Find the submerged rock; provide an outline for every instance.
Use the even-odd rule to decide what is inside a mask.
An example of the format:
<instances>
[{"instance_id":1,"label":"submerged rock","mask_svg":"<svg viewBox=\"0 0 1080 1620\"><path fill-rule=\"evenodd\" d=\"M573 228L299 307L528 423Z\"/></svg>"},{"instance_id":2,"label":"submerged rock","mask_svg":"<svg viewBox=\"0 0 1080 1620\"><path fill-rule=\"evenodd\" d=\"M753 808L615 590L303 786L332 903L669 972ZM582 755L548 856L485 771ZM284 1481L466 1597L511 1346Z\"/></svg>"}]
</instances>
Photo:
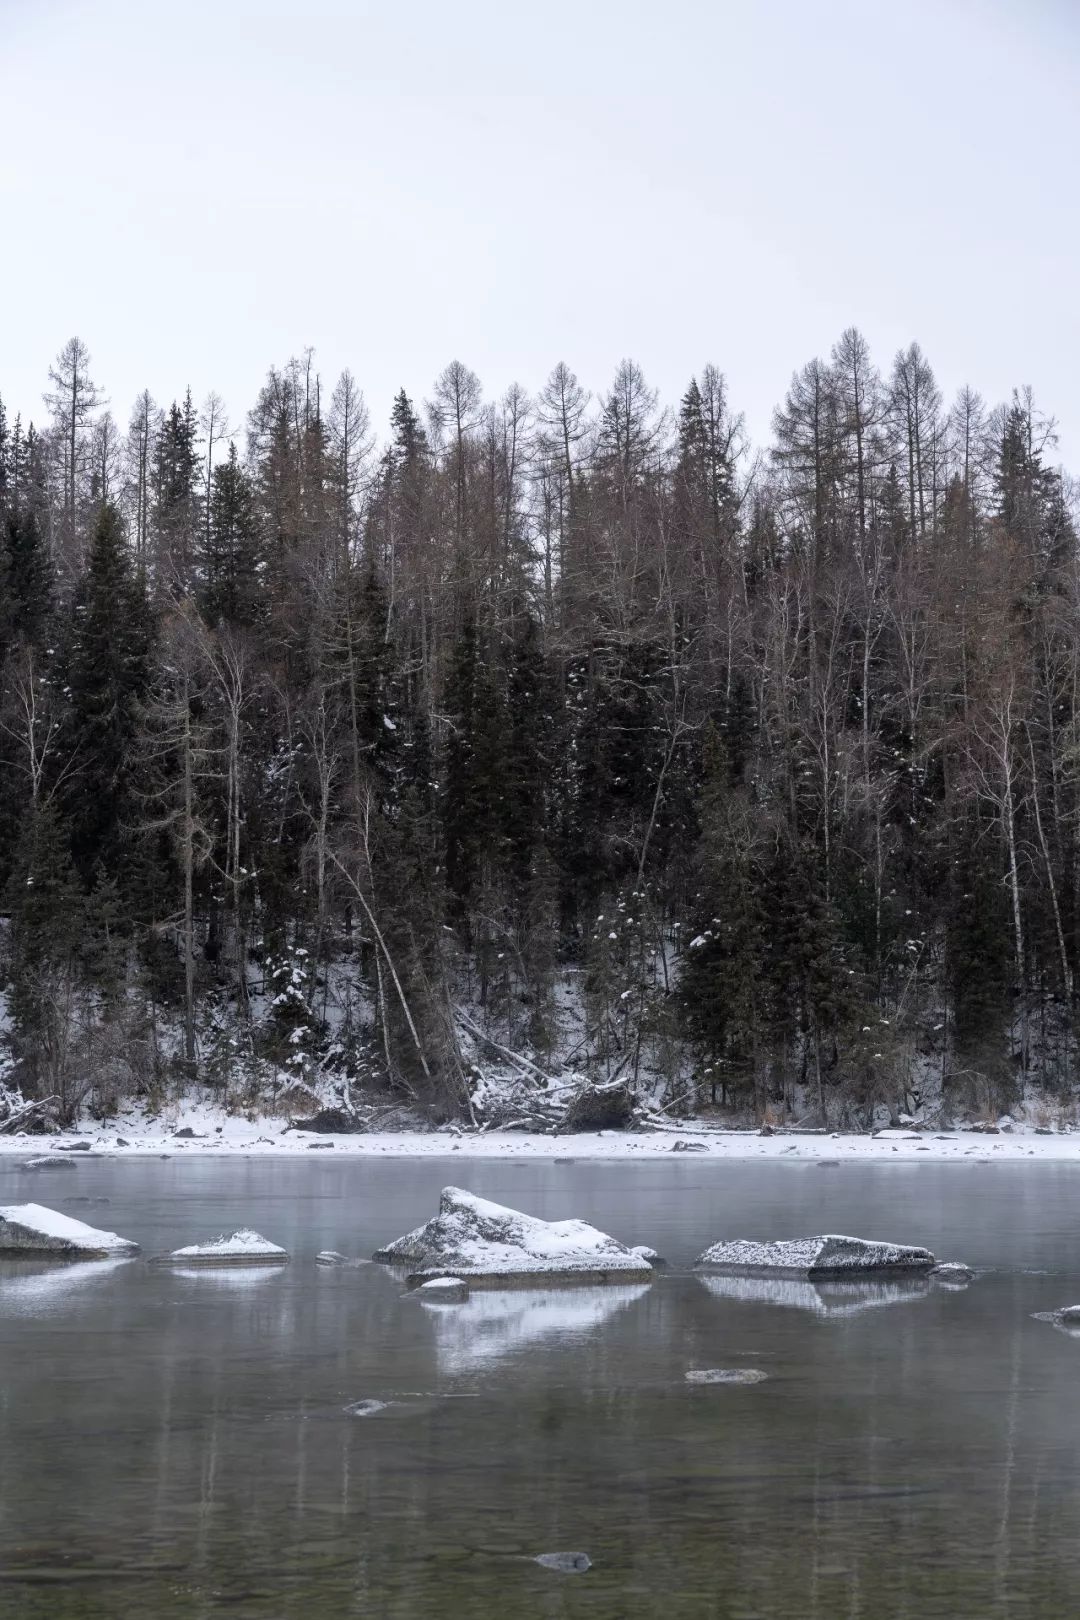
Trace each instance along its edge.
<instances>
[{"instance_id":1,"label":"submerged rock","mask_svg":"<svg viewBox=\"0 0 1080 1620\"><path fill-rule=\"evenodd\" d=\"M287 1263L290 1257L286 1251L250 1229L241 1229L229 1235L223 1234L207 1243L180 1247L165 1258L170 1262L184 1266L256 1266Z\"/></svg>"},{"instance_id":2,"label":"submerged rock","mask_svg":"<svg viewBox=\"0 0 1080 1620\"><path fill-rule=\"evenodd\" d=\"M375 1253L374 1260L408 1268L413 1279L422 1280L449 1275L492 1283L533 1276L594 1282L648 1280L654 1274L649 1263L618 1241L579 1220L549 1222L494 1203L457 1188L447 1186L441 1194L439 1213L430 1221Z\"/></svg>"},{"instance_id":3,"label":"submerged rock","mask_svg":"<svg viewBox=\"0 0 1080 1620\"><path fill-rule=\"evenodd\" d=\"M40 1171L59 1168L63 1169L75 1167L77 1161L68 1156L55 1153L49 1156L32 1159L24 1162L24 1168L29 1170Z\"/></svg>"},{"instance_id":4,"label":"submerged rock","mask_svg":"<svg viewBox=\"0 0 1080 1620\"><path fill-rule=\"evenodd\" d=\"M933 1267L927 1274L932 1281L941 1285L957 1287L967 1286L974 1278L975 1272L963 1263L945 1262Z\"/></svg>"},{"instance_id":5,"label":"submerged rock","mask_svg":"<svg viewBox=\"0 0 1080 1620\"><path fill-rule=\"evenodd\" d=\"M325 1250L319 1252L315 1257L315 1264L322 1267L355 1268L366 1266L371 1263L365 1259L349 1257L337 1251Z\"/></svg>"},{"instance_id":6,"label":"submerged rock","mask_svg":"<svg viewBox=\"0 0 1080 1620\"><path fill-rule=\"evenodd\" d=\"M445 1276L431 1278L421 1284L417 1291L418 1297L424 1302L447 1303L459 1303L467 1300L469 1293L468 1284L459 1277Z\"/></svg>"},{"instance_id":7,"label":"submerged rock","mask_svg":"<svg viewBox=\"0 0 1080 1620\"><path fill-rule=\"evenodd\" d=\"M533 1560L544 1568L563 1573L584 1573L592 1567L592 1561L588 1554L581 1552L552 1552L539 1555Z\"/></svg>"},{"instance_id":8,"label":"submerged rock","mask_svg":"<svg viewBox=\"0 0 1080 1620\"><path fill-rule=\"evenodd\" d=\"M935 1258L928 1249L837 1235L825 1235L804 1239L763 1242L748 1240L722 1241L705 1250L695 1263L697 1268L749 1276L807 1278L844 1278L886 1272L928 1272L935 1264Z\"/></svg>"},{"instance_id":9,"label":"submerged rock","mask_svg":"<svg viewBox=\"0 0 1080 1620\"><path fill-rule=\"evenodd\" d=\"M703 1385L752 1385L766 1381L769 1375L765 1372L757 1369L695 1369L686 1371L684 1378L686 1382Z\"/></svg>"},{"instance_id":10,"label":"submerged rock","mask_svg":"<svg viewBox=\"0 0 1080 1620\"><path fill-rule=\"evenodd\" d=\"M45 1255L76 1258L94 1258L130 1255L138 1252L139 1245L114 1233L94 1228L74 1218L40 1205L28 1204L0 1207L0 1253Z\"/></svg>"},{"instance_id":11,"label":"submerged rock","mask_svg":"<svg viewBox=\"0 0 1080 1620\"><path fill-rule=\"evenodd\" d=\"M349 1404L343 1409L348 1415L360 1418L371 1417L386 1409L391 1403L373 1399L366 1399Z\"/></svg>"}]
</instances>

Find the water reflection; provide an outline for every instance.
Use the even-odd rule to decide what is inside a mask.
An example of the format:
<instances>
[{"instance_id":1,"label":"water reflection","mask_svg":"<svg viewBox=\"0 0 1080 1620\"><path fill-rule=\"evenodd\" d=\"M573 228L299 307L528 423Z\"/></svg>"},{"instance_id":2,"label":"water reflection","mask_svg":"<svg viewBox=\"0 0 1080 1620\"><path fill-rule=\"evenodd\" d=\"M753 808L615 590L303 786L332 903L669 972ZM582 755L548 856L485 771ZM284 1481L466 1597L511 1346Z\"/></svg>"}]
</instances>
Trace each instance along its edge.
<instances>
[{"instance_id":1,"label":"water reflection","mask_svg":"<svg viewBox=\"0 0 1080 1620\"><path fill-rule=\"evenodd\" d=\"M925 1299L930 1294L930 1284L920 1277L852 1283L817 1283L806 1280L782 1278L771 1279L699 1274L699 1280L714 1297L726 1300L767 1304L800 1310L820 1317L841 1318L859 1315L868 1310Z\"/></svg>"},{"instance_id":2,"label":"water reflection","mask_svg":"<svg viewBox=\"0 0 1080 1620\"><path fill-rule=\"evenodd\" d=\"M128 1162L95 1173L144 1249L174 1247L190 1224L192 1199L212 1224L275 1222L298 1260L260 1288L117 1260L19 1272L16 1282L59 1281L56 1310L0 1313L0 1615L27 1620L201 1620L226 1611L250 1620L432 1620L553 1620L1051 1620L1073 1615L1080 1574L1078 1347L1029 1317L1079 1296L1075 1171L1040 1172L1037 1186L1003 1170L994 1203L978 1205L956 1166L912 1180L851 1168L836 1223L858 1228L880 1220L999 1268L962 1295L920 1291L914 1311L861 1308L825 1331L807 1330L827 1296L778 1311L757 1280L666 1274L647 1287L475 1293L466 1304L436 1312L404 1298L381 1267L323 1271L311 1262L320 1248L370 1249L423 1216L448 1167L377 1165L325 1170L192 1164L140 1167ZM755 1199L770 1201L776 1229L823 1225L816 1189L826 1177L694 1164L692 1169L561 1167L545 1190L534 1167L469 1166L477 1193L554 1216L574 1206L603 1228L660 1237L665 1251L686 1260ZM694 1387L688 1369L767 1370L759 1388ZM533 1560L558 1548L582 1549L592 1568L570 1578ZM740 1284L737 1307L717 1309L716 1285ZM386 1404L367 1422L343 1410L360 1400ZM13 1273L0 1269L0 1301Z\"/></svg>"},{"instance_id":3,"label":"water reflection","mask_svg":"<svg viewBox=\"0 0 1080 1620\"><path fill-rule=\"evenodd\" d=\"M170 1265L169 1269L174 1277L228 1289L234 1287L242 1288L279 1278L281 1274L281 1265L270 1263L261 1265L234 1265L186 1267L174 1264Z\"/></svg>"},{"instance_id":4,"label":"water reflection","mask_svg":"<svg viewBox=\"0 0 1080 1620\"><path fill-rule=\"evenodd\" d=\"M431 1304L424 1313L433 1325L439 1372L450 1376L471 1372L483 1364L498 1361L547 1339L574 1343L596 1333L606 1322L649 1292L649 1284L626 1286L580 1286L556 1289L490 1289L473 1291L465 1302L456 1306Z\"/></svg>"},{"instance_id":5,"label":"water reflection","mask_svg":"<svg viewBox=\"0 0 1080 1620\"><path fill-rule=\"evenodd\" d=\"M130 1256L72 1262L61 1259L40 1261L19 1260L0 1262L0 1314L15 1315L66 1311L73 1302L72 1296L87 1284L103 1281L118 1270L136 1264Z\"/></svg>"}]
</instances>

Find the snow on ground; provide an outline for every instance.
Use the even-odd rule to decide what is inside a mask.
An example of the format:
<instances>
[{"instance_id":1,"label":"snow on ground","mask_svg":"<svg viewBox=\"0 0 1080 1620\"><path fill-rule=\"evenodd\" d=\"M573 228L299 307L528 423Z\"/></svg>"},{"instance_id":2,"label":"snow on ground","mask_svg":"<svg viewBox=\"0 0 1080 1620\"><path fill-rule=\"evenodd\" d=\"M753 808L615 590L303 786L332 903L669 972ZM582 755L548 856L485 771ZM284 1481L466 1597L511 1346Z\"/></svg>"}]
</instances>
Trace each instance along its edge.
<instances>
[{"instance_id":1,"label":"snow on ground","mask_svg":"<svg viewBox=\"0 0 1080 1620\"><path fill-rule=\"evenodd\" d=\"M921 1163L941 1162L986 1163L1041 1161L1080 1163L1080 1130L1039 1134L1019 1123L995 1136L958 1128L953 1132L903 1130L869 1135L759 1135L753 1130L706 1130L697 1122L641 1131L610 1131L554 1136L496 1131L373 1132L339 1137L289 1130L282 1118L229 1115L210 1103L192 1101L174 1105L154 1117L129 1109L104 1125L87 1120L79 1130L58 1136L0 1136L0 1162L20 1162L49 1153L70 1152L77 1141L117 1158L135 1155L296 1155L322 1149L327 1157L426 1157L594 1159L638 1160L671 1154L680 1141L696 1148L693 1158L753 1161L821 1162L834 1167L854 1162ZM176 1138L179 1129L192 1129L193 1138Z\"/></svg>"}]
</instances>

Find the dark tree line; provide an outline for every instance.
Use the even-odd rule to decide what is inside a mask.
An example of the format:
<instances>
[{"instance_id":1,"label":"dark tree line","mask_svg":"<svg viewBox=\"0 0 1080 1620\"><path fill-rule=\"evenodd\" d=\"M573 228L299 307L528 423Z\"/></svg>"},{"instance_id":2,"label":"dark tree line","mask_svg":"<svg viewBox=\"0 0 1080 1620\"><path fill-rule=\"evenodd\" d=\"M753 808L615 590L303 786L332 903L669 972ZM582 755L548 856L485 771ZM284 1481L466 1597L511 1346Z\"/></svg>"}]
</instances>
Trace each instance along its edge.
<instances>
[{"instance_id":1,"label":"dark tree line","mask_svg":"<svg viewBox=\"0 0 1080 1620\"><path fill-rule=\"evenodd\" d=\"M940 1094L949 1110L1074 1094L1076 980L1080 943L1080 637L1077 542L1070 488L1051 464L1053 429L1025 389L994 410L966 388L948 408L917 344L880 374L857 330L795 374L766 451L753 454L720 372L708 365L669 412L629 360L595 400L561 363L533 398L516 386L493 402L462 363L448 365L423 407L400 393L382 444L348 372L327 393L309 355L270 373L240 431L216 395L160 407L142 393L125 432L107 412L77 338L55 360L42 429L0 415L0 853L11 1064L24 1089L98 1102L194 1076L248 1102L272 1074L326 1074L465 1113L477 1092L476 1057L495 1048L665 1085L667 1103L858 1118ZM569 1041L568 1002L583 1019Z\"/></svg>"}]
</instances>

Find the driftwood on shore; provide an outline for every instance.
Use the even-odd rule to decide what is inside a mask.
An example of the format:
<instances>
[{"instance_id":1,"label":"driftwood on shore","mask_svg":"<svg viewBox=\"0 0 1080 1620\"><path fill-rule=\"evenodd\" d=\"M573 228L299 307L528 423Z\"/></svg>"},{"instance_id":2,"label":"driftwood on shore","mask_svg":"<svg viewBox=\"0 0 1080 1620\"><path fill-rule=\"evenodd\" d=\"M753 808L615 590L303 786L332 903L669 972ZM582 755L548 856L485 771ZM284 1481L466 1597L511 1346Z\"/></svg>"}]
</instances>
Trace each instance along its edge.
<instances>
[{"instance_id":1,"label":"driftwood on shore","mask_svg":"<svg viewBox=\"0 0 1080 1620\"><path fill-rule=\"evenodd\" d=\"M14 1105L4 1117L0 1117L0 1135L13 1134L26 1130L50 1133L59 1130L60 1097L54 1095L45 1098Z\"/></svg>"}]
</instances>

